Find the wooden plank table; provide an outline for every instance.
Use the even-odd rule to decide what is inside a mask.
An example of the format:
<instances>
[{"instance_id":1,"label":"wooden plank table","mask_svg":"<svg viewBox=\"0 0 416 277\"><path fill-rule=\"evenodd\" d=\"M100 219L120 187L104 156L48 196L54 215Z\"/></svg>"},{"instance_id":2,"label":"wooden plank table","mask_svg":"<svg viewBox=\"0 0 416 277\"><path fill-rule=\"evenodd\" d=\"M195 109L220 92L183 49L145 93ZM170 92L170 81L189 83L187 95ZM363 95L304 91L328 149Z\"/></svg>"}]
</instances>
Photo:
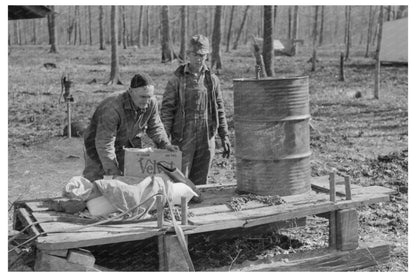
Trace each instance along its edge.
<instances>
[{"instance_id":1,"label":"wooden plank table","mask_svg":"<svg viewBox=\"0 0 416 277\"><path fill-rule=\"evenodd\" d=\"M205 200L201 203L189 205L188 223L181 226L185 235L189 235L217 230L222 230L236 228L245 228L330 212L338 212L338 226L349 226L349 222L355 222L354 213L345 212L363 205L389 201L390 197L395 191L379 186L363 187L350 184L352 200L347 200L343 178L336 176L335 181L335 201L330 201L328 176L312 178L311 191L305 194L281 197L286 203L272 206L255 201L251 201L242 206L242 210L234 211L228 204L233 197L238 197L235 184L220 185L216 184L200 186ZM164 222L162 228L158 227L156 220L143 222L118 223L86 227L87 224L91 224L93 221L73 215L50 211L45 205L43 200L29 200L20 202L19 208L14 211L20 214L24 210L24 219L31 217L32 222L36 222L37 231L32 228L32 232L41 234L37 239L37 250L42 251L53 251L129 241L143 240L151 237L164 235L168 232L173 230L170 222ZM339 237L348 242L348 237L340 235ZM355 233L347 236L355 237ZM28 222L22 222L23 226Z\"/></svg>"}]
</instances>

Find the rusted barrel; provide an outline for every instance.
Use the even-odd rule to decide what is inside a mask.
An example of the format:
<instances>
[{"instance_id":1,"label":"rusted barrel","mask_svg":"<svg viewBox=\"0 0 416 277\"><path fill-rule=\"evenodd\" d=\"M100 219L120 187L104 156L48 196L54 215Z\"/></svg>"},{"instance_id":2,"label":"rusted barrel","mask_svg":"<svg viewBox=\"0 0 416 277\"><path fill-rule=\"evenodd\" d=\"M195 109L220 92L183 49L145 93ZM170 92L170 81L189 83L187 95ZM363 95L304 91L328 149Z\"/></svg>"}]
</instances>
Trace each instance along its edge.
<instances>
[{"instance_id":1,"label":"rusted barrel","mask_svg":"<svg viewBox=\"0 0 416 277\"><path fill-rule=\"evenodd\" d=\"M276 195L285 196L305 193L310 190L310 145L309 122L310 117L309 106L309 85L307 76L300 77L251 79L234 79L234 115L236 144L235 149L237 164L236 172L237 184L237 190L241 192L248 192L263 195Z\"/></svg>"}]
</instances>

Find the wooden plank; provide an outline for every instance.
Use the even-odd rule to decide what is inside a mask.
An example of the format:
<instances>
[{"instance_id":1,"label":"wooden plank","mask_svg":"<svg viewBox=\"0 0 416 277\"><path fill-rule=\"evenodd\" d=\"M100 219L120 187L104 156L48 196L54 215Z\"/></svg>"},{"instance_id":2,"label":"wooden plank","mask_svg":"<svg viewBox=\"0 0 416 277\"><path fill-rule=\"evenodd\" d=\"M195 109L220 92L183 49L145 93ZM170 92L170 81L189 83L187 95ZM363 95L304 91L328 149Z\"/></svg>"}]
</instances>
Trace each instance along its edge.
<instances>
[{"instance_id":1,"label":"wooden plank","mask_svg":"<svg viewBox=\"0 0 416 277\"><path fill-rule=\"evenodd\" d=\"M99 271L95 267L91 266L86 266L79 264L69 262L63 258L50 255L47 254L42 251L37 251L36 255L36 259L34 269L36 271Z\"/></svg>"},{"instance_id":2,"label":"wooden plank","mask_svg":"<svg viewBox=\"0 0 416 277\"><path fill-rule=\"evenodd\" d=\"M337 229L336 245L338 250L350 250L358 248L358 238L359 240L358 227L359 224L358 219L358 214L356 209L346 209L337 211L336 219L337 223L336 229Z\"/></svg>"},{"instance_id":3,"label":"wooden plank","mask_svg":"<svg viewBox=\"0 0 416 277\"><path fill-rule=\"evenodd\" d=\"M91 267L95 264L95 258L91 253L90 251L83 249L71 249L68 254L67 259L68 262L82 265L86 266Z\"/></svg>"},{"instance_id":4,"label":"wooden plank","mask_svg":"<svg viewBox=\"0 0 416 277\"><path fill-rule=\"evenodd\" d=\"M384 187L380 186L370 186L366 187L350 184L351 191L353 196L357 194L363 193L372 194L372 193L379 194L393 194L397 192L389 188ZM315 190L322 192L329 192L329 188L328 175L324 176L312 177L311 182L311 187ZM345 180L340 176L336 175L335 178L336 196L346 196L345 189Z\"/></svg>"},{"instance_id":5,"label":"wooden plank","mask_svg":"<svg viewBox=\"0 0 416 277\"><path fill-rule=\"evenodd\" d=\"M302 205L292 205L284 204L282 205L265 207L251 210L214 214L188 218L191 224L218 224L219 226L225 222L230 221L247 220L248 227L272 222L283 221L291 218L300 217L327 212L334 211L340 209L353 208L361 205L388 201L390 196L382 194L384 195L372 195L370 199L368 195L363 195L355 197L353 200L346 200L334 203L329 201L321 201L313 203L306 203Z\"/></svg>"},{"instance_id":6,"label":"wooden plank","mask_svg":"<svg viewBox=\"0 0 416 277\"><path fill-rule=\"evenodd\" d=\"M49 255L61 257L66 258L68 253L68 249L57 249L59 250L43 251L43 252Z\"/></svg>"},{"instance_id":7,"label":"wooden plank","mask_svg":"<svg viewBox=\"0 0 416 277\"><path fill-rule=\"evenodd\" d=\"M311 272L353 271L370 267L388 262L390 257L390 246L384 242L376 242L360 245L360 248L348 251L338 251L327 248L286 255L279 255L272 258L261 259L254 261L247 261L239 265L234 265L231 270L232 271L246 272L249 271L288 271ZM212 268L205 271L229 271L229 267L221 267L219 268Z\"/></svg>"},{"instance_id":8,"label":"wooden plank","mask_svg":"<svg viewBox=\"0 0 416 277\"><path fill-rule=\"evenodd\" d=\"M191 271L186 261L185 256L179 242L177 235L167 235L165 236L164 237L164 244L166 255L166 266L165 270L168 271L179 271L187 272Z\"/></svg>"},{"instance_id":9,"label":"wooden plank","mask_svg":"<svg viewBox=\"0 0 416 277\"><path fill-rule=\"evenodd\" d=\"M158 238L158 249L159 267L159 271L166 271L167 269L167 260L166 253L165 248L166 250L165 244L164 235L159 235Z\"/></svg>"},{"instance_id":10,"label":"wooden plank","mask_svg":"<svg viewBox=\"0 0 416 277\"><path fill-rule=\"evenodd\" d=\"M160 235L164 233L164 231L158 230L154 230L147 228L143 228L127 233L125 232L121 233L95 232L67 233L49 234L46 236L37 238L37 248L43 250L52 250L85 247L87 246L98 245L138 240L143 240L155 236Z\"/></svg>"},{"instance_id":11,"label":"wooden plank","mask_svg":"<svg viewBox=\"0 0 416 277\"><path fill-rule=\"evenodd\" d=\"M236 187L236 182L232 182L228 183L217 183L211 184L197 185L197 188L200 189L204 189L221 188Z\"/></svg>"},{"instance_id":12,"label":"wooden plank","mask_svg":"<svg viewBox=\"0 0 416 277\"><path fill-rule=\"evenodd\" d=\"M246 224L246 220L240 220L236 219L238 220L230 220L208 224L194 226L194 228L188 230L184 230L184 234L186 235L191 234L201 233L219 230L229 229L236 228L242 228Z\"/></svg>"},{"instance_id":13,"label":"wooden plank","mask_svg":"<svg viewBox=\"0 0 416 277\"><path fill-rule=\"evenodd\" d=\"M39 221L61 222L65 222L77 224L88 224L93 223L99 221L95 219L82 218L78 216L61 212L49 211L35 211L37 212L32 212L32 215Z\"/></svg>"},{"instance_id":14,"label":"wooden plank","mask_svg":"<svg viewBox=\"0 0 416 277\"><path fill-rule=\"evenodd\" d=\"M328 236L329 242L328 240L330 249L331 248L335 248L336 246L336 238L337 234L336 223L336 213L335 211L331 211L329 215L329 238ZM335 203L336 198L335 181L335 173L331 172L329 176L329 195L330 201Z\"/></svg>"},{"instance_id":15,"label":"wooden plank","mask_svg":"<svg viewBox=\"0 0 416 277\"><path fill-rule=\"evenodd\" d=\"M27 230L31 235L35 236L39 236L40 235L40 231L37 228L35 223L34 225L30 215L26 209L27 208L18 208L17 212L16 213L17 218L20 220L24 227L30 225L32 226Z\"/></svg>"},{"instance_id":16,"label":"wooden plank","mask_svg":"<svg viewBox=\"0 0 416 277\"><path fill-rule=\"evenodd\" d=\"M351 190L350 178L351 177L347 176L345 177L344 178L345 186L346 200L350 200L352 199Z\"/></svg>"},{"instance_id":17,"label":"wooden plank","mask_svg":"<svg viewBox=\"0 0 416 277\"><path fill-rule=\"evenodd\" d=\"M294 204L301 205L301 204L313 202L313 201L326 200L327 197L323 195L318 195L312 192L302 194L282 197L283 200L288 204ZM199 216L218 213L231 212L235 212L230 206L225 204L210 206L198 207L193 207L189 209L190 213L194 216ZM256 201L250 201L241 206L242 210L247 210L260 208L265 207L271 207L267 204ZM231 197L238 197L238 195L236 194L227 199L226 203L230 203Z\"/></svg>"}]
</instances>

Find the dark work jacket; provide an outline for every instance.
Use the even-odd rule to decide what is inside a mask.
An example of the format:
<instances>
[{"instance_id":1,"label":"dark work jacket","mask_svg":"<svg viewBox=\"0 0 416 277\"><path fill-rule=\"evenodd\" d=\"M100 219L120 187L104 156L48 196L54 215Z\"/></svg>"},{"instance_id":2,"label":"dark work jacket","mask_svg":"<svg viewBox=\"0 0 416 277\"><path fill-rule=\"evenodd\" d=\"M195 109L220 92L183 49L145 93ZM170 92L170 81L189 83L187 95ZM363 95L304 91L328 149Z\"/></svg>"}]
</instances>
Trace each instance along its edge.
<instances>
[{"instance_id":1,"label":"dark work jacket","mask_svg":"<svg viewBox=\"0 0 416 277\"><path fill-rule=\"evenodd\" d=\"M184 96L186 92L184 87L185 81L185 65L181 65L174 73L174 75L168 82L163 97L161 111L161 119L165 127L167 134L171 136L171 140L182 141L185 123L185 98ZM228 129L224 107L224 105L218 77L215 76L206 66L204 80L204 84L207 88L208 98L207 108L208 112L209 139L216 135L218 130L219 137L223 138L228 135Z\"/></svg>"},{"instance_id":2,"label":"dark work jacket","mask_svg":"<svg viewBox=\"0 0 416 277\"><path fill-rule=\"evenodd\" d=\"M145 132L151 138L158 148L164 148L169 142L158 112L157 101L153 96L146 110L137 112L131 99L127 91L120 94L115 94L103 100L99 105L94 113L89 126L84 135L84 143L90 162L101 164L105 175L120 175L124 167L124 153L123 148L137 147L141 147L141 140L137 137Z\"/></svg>"}]
</instances>

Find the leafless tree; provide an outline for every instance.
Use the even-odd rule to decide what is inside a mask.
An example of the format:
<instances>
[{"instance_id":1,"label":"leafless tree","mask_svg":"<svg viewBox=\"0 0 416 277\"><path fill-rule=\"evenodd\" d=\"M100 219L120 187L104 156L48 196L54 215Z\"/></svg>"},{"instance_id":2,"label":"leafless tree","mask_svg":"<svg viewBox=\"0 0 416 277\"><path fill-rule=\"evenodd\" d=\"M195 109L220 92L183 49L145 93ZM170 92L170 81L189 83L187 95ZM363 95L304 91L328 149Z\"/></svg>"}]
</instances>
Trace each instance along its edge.
<instances>
[{"instance_id":1,"label":"leafless tree","mask_svg":"<svg viewBox=\"0 0 416 277\"><path fill-rule=\"evenodd\" d=\"M293 29L292 38L293 40L297 40L298 34L299 19L298 12L299 6L295 6L294 8L293 21ZM293 54L296 55L297 53L297 45L295 42L293 45Z\"/></svg>"},{"instance_id":2,"label":"leafless tree","mask_svg":"<svg viewBox=\"0 0 416 277\"><path fill-rule=\"evenodd\" d=\"M143 38L142 34L143 30L143 6L140 6L139 15L139 23L137 35L137 44L138 48L141 48L143 44L142 42Z\"/></svg>"},{"instance_id":3,"label":"leafless tree","mask_svg":"<svg viewBox=\"0 0 416 277\"><path fill-rule=\"evenodd\" d=\"M373 25L373 15L372 6L369 6L369 10L368 25L367 37L366 50L365 56L366 58L369 57L369 48L371 41Z\"/></svg>"},{"instance_id":4,"label":"leafless tree","mask_svg":"<svg viewBox=\"0 0 416 277\"><path fill-rule=\"evenodd\" d=\"M291 39L292 31L292 10L291 6L288 6L288 22L287 39L289 40Z\"/></svg>"},{"instance_id":5,"label":"leafless tree","mask_svg":"<svg viewBox=\"0 0 416 277\"><path fill-rule=\"evenodd\" d=\"M274 58L273 35L273 20L272 16L273 12L273 6L264 6L264 26L263 31L264 29L263 40L263 53L265 69L267 76L270 77L274 76Z\"/></svg>"},{"instance_id":6,"label":"leafless tree","mask_svg":"<svg viewBox=\"0 0 416 277\"><path fill-rule=\"evenodd\" d=\"M88 6L88 17L89 21L88 19L89 25L89 44L92 45L92 19L91 10L91 6Z\"/></svg>"},{"instance_id":7,"label":"leafless tree","mask_svg":"<svg viewBox=\"0 0 416 277\"><path fill-rule=\"evenodd\" d=\"M240 27L237 33L237 36L234 42L233 47L232 49L235 50L237 49L239 40L246 20L248 11L250 7L251 6L246 6L243 17Z\"/></svg>"},{"instance_id":8,"label":"leafless tree","mask_svg":"<svg viewBox=\"0 0 416 277\"><path fill-rule=\"evenodd\" d=\"M312 72L316 70L316 55L317 57L316 50L316 45L317 37L318 29L317 31L318 20L319 6L315 6L314 20L313 23L313 45L312 62L312 66L311 70Z\"/></svg>"},{"instance_id":9,"label":"leafless tree","mask_svg":"<svg viewBox=\"0 0 416 277\"><path fill-rule=\"evenodd\" d=\"M226 52L229 52L229 46L231 37L232 27L233 18L235 6L233 6L231 7L230 18L228 32L227 37L227 41Z\"/></svg>"},{"instance_id":10,"label":"leafless tree","mask_svg":"<svg viewBox=\"0 0 416 277\"><path fill-rule=\"evenodd\" d=\"M320 24L319 41L319 42L320 47L323 43L324 24L324 14L325 6L321 6L321 19Z\"/></svg>"},{"instance_id":11,"label":"leafless tree","mask_svg":"<svg viewBox=\"0 0 416 277\"><path fill-rule=\"evenodd\" d=\"M33 27L33 31L32 42L35 46L37 43L37 23L36 19L33 19L32 21Z\"/></svg>"},{"instance_id":12,"label":"leafless tree","mask_svg":"<svg viewBox=\"0 0 416 277\"><path fill-rule=\"evenodd\" d=\"M104 15L103 6L99 6L99 32L100 50L105 50L104 40L103 27L104 29L103 23L103 19Z\"/></svg>"},{"instance_id":13,"label":"leafless tree","mask_svg":"<svg viewBox=\"0 0 416 277\"><path fill-rule=\"evenodd\" d=\"M118 40L118 10L117 6L111 6L111 69L110 78L106 84L108 85L117 84L122 84L120 80L119 68L118 47L117 38Z\"/></svg>"},{"instance_id":14,"label":"leafless tree","mask_svg":"<svg viewBox=\"0 0 416 277\"><path fill-rule=\"evenodd\" d=\"M127 34L126 21L125 6L121 6L122 12L122 39L123 49L127 49Z\"/></svg>"},{"instance_id":15,"label":"leafless tree","mask_svg":"<svg viewBox=\"0 0 416 277\"><path fill-rule=\"evenodd\" d=\"M345 60L349 60L350 49L351 45L351 31L350 33L351 25L351 6L346 6L346 35L345 33L346 49Z\"/></svg>"},{"instance_id":16,"label":"leafless tree","mask_svg":"<svg viewBox=\"0 0 416 277\"><path fill-rule=\"evenodd\" d=\"M378 26L379 24L377 39L376 58L375 79L374 95L375 99L379 99L380 97L380 53L382 37L383 25L383 20L384 16L383 12L384 8L383 6L380 6L379 11Z\"/></svg>"},{"instance_id":17,"label":"leafless tree","mask_svg":"<svg viewBox=\"0 0 416 277\"><path fill-rule=\"evenodd\" d=\"M162 63L170 62L174 60L175 55L173 49L170 36L169 23L169 6L163 5L165 6L161 6L161 36L162 58Z\"/></svg>"},{"instance_id":18,"label":"leafless tree","mask_svg":"<svg viewBox=\"0 0 416 277\"><path fill-rule=\"evenodd\" d=\"M211 62L211 66L212 70L215 66L218 73L222 68L221 53L220 47L221 43L221 28L222 6L216 6L215 8L214 23L214 27L212 35L212 51Z\"/></svg>"},{"instance_id":19,"label":"leafless tree","mask_svg":"<svg viewBox=\"0 0 416 277\"><path fill-rule=\"evenodd\" d=\"M181 6L180 13L181 11L181 35L180 33L181 38L180 53L179 57L184 63L186 60L186 51L187 31L187 6Z\"/></svg>"},{"instance_id":20,"label":"leafless tree","mask_svg":"<svg viewBox=\"0 0 416 277\"><path fill-rule=\"evenodd\" d=\"M56 19L55 14L55 6L50 6L50 8L52 12L49 16L48 14L48 21L50 22L49 26L50 30L49 29L50 39L50 43L51 47L49 52L52 53L58 53L57 42L56 22L55 19Z\"/></svg>"}]
</instances>

